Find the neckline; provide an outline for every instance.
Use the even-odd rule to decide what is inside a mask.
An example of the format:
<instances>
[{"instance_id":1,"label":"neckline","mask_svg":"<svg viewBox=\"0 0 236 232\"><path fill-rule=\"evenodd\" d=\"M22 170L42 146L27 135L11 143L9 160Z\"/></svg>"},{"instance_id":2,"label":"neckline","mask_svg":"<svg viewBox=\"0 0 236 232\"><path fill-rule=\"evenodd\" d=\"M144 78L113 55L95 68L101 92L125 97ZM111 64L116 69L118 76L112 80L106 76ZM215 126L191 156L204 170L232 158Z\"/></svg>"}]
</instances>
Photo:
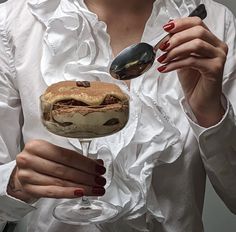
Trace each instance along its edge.
<instances>
[{"instance_id":1,"label":"neckline","mask_svg":"<svg viewBox=\"0 0 236 232\"><path fill-rule=\"evenodd\" d=\"M79 0L80 3L81 1L81 5L87 13L89 13L93 17L95 22L99 22L105 25L105 29L104 32L109 39L107 40L110 42L107 42L107 50L108 48L111 55L111 62L121 51L115 56L111 45L111 39L109 34L107 30L107 24L103 21L99 20L99 19L98 15L90 10L85 2L85 0ZM148 24L149 26L151 22L152 23L154 16L156 12L155 11L156 5L161 1L163 0L155 0L152 5L152 9L150 14L147 20L146 20L144 28L142 34L138 43L143 42L146 34L147 32ZM128 84L124 81L122 81L124 85L129 89L127 90L131 93L134 92L138 92L139 89L142 82L142 78L140 76L139 78L131 79Z\"/></svg>"},{"instance_id":2,"label":"neckline","mask_svg":"<svg viewBox=\"0 0 236 232\"><path fill-rule=\"evenodd\" d=\"M94 12L90 10L85 2L85 0L80 0L81 3L83 8L91 15L93 16L96 21L104 25L105 27L105 31L104 31L106 35L109 39L108 48L110 51L112 61L121 51L125 49L126 48L124 48L115 55L111 45L111 39L110 35L107 30L107 26L106 22L103 21L99 19L98 15ZM138 42L136 43L141 43L143 41L146 31L147 27L150 23L153 15L155 11L154 9L156 4L157 0L154 0L153 4L152 5L152 9L150 14L145 23L143 31L141 36ZM132 44L128 45L131 46Z\"/></svg>"}]
</instances>

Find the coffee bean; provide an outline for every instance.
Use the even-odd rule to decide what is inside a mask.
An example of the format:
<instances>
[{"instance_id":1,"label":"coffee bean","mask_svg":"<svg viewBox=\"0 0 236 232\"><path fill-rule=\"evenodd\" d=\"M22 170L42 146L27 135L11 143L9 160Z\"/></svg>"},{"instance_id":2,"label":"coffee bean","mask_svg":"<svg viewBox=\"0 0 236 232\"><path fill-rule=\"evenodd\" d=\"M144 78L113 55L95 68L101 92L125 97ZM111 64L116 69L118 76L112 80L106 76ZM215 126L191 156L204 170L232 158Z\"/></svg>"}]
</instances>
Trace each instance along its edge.
<instances>
[{"instance_id":1,"label":"coffee bean","mask_svg":"<svg viewBox=\"0 0 236 232\"><path fill-rule=\"evenodd\" d=\"M76 85L79 87L84 87L87 88L85 87L90 87L90 82L88 81L76 81Z\"/></svg>"}]
</instances>

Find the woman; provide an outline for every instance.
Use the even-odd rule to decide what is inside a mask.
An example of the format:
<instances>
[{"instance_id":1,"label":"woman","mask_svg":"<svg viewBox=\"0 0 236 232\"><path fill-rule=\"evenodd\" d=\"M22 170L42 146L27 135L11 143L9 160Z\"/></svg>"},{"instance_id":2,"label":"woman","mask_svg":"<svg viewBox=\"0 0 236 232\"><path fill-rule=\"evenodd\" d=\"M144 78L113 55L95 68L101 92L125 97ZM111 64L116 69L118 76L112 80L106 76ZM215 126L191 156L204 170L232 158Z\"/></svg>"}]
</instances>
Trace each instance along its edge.
<instances>
[{"instance_id":1,"label":"woman","mask_svg":"<svg viewBox=\"0 0 236 232\"><path fill-rule=\"evenodd\" d=\"M234 110L236 106L235 80L236 76L235 55L235 19L228 9L211 0L162 0L156 1L122 0L32 0L16 1L10 0L1 7L0 34L0 71L0 110L1 114L0 133L1 190L0 199L0 220L3 226L7 221L21 220L24 216L25 230L30 232L79 231L151 231L196 232L203 231L201 216L203 205L206 173L221 198L232 212L236 213L236 182L235 173L236 149L234 140L236 133ZM78 154L80 146L77 140L62 138L51 134L44 129L40 121L39 97L48 85L64 79L112 81L130 93L130 120L122 132L93 142L90 152L102 158L104 151L114 157L114 177L103 198L117 207L119 213L112 221L95 226L91 225L87 227L66 225L54 219L51 211L61 198L76 198L85 195L101 196L105 193L103 175L105 171L101 161L93 161ZM162 53L158 52L157 60L151 69L141 76L129 82L117 81L111 78L108 72L111 61L123 48L140 41L149 42L162 37L165 31L172 35L168 42L161 44ZM191 18L185 17L200 3L205 3L208 15L204 22L196 17ZM23 138L24 148L20 151L20 143Z\"/></svg>"}]
</instances>

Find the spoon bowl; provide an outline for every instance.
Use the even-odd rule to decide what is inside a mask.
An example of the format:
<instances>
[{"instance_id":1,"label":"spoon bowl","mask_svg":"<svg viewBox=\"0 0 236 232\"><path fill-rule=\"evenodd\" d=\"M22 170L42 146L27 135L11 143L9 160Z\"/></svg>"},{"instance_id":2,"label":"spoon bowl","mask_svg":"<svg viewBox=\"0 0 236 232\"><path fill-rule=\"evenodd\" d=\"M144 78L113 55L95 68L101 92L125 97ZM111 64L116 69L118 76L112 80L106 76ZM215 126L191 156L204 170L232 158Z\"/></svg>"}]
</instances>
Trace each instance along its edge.
<instances>
[{"instance_id":1,"label":"spoon bowl","mask_svg":"<svg viewBox=\"0 0 236 232\"><path fill-rule=\"evenodd\" d=\"M128 47L120 52L112 63L110 67L110 74L115 78L121 80L127 80L132 79L137 77L137 74L140 75L147 71L152 65L155 59L155 54L156 54L152 46L146 43L138 43L140 44L135 44Z\"/></svg>"}]
</instances>

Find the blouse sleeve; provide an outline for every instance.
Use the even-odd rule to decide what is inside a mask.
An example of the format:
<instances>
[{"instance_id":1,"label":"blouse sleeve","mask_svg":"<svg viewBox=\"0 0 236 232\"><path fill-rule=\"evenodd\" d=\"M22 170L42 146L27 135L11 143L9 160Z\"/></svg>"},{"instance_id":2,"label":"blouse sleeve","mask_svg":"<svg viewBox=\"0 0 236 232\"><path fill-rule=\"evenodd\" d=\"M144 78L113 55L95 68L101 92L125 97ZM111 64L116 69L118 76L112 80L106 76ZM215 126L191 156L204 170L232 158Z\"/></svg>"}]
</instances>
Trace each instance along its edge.
<instances>
[{"instance_id":1,"label":"blouse sleeve","mask_svg":"<svg viewBox=\"0 0 236 232\"><path fill-rule=\"evenodd\" d=\"M34 208L24 202L23 202L8 195L6 191L10 176L15 166L15 157L20 152L21 132L22 119L21 104L19 94L15 85L16 75L14 64L14 48L13 41L9 33L6 29L7 27L5 3L0 6L0 78L0 227L7 221L17 221Z\"/></svg>"},{"instance_id":2,"label":"blouse sleeve","mask_svg":"<svg viewBox=\"0 0 236 232\"><path fill-rule=\"evenodd\" d=\"M202 158L207 174L215 190L230 210L236 214L236 119L235 115L236 103L236 23L235 18L231 12L226 9L226 20L225 41L229 48L226 64L225 63L223 88L224 96L222 96L222 102L226 112L223 118L218 124L208 128L200 127L191 115L191 112L188 111L189 108L184 100L182 101L182 105L185 111L187 111L187 117L190 123L190 125L195 135L198 140Z\"/></svg>"}]
</instances>

